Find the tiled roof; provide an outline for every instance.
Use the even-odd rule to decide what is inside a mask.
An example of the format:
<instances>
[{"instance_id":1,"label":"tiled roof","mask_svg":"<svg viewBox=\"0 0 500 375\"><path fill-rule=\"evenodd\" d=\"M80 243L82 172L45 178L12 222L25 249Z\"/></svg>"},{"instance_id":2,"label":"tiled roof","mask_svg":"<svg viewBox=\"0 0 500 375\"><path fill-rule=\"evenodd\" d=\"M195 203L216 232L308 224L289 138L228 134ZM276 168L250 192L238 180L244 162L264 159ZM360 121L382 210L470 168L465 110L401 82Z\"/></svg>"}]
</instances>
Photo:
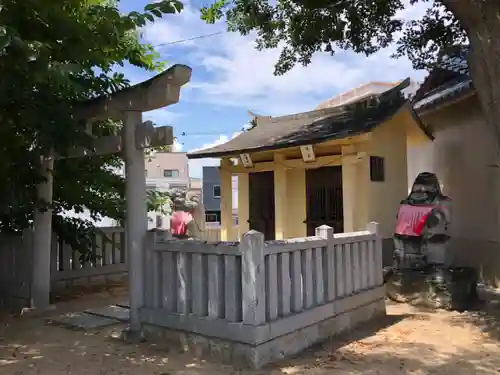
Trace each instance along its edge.
<instances>
[{"instance_id":1,"label":"tiled roof","mask_svg":"<svg viewBox=\"0 0 500 375\"><path fill-rule=\"evenodd\" d=\"M422 98L414 104L414 108L418 111L431 108L448 100L454 99L458 97L462 94L466 93L473 89L473 85L471 79L467 77L461 77L461 78L442 85L430 91Z\"/></svg>"},{"instance_id":2,"label":"tiled roof","mask_svg":"<svg viewBox=\"0 0 500 375\"><path fill-rule=\"evenodd\" d=\"M462 46L455 48L455 50L447 55L444 55L440 62L438 63L439 68L450 71L465 75L469 75L469 72L467 60L467 56L469 52L468 46Z\"/></svg>"},{"instance_id":3,"label":"tiled roof","mask_svg":"<svg viewBox=\"0 0 500 375\"><path fill-rule=\"evenodd\" d=\"M446 101L455 99L474 90L472 80L469 74L467 59L468 47L462 46L455 50L454 53L443 57L438 66L431 72L422 86L415 96L414 108L418 111L432 108ZM435 85L432 82L434 80L440 83ZM447 77L441 79L439 77Z\"/></svg>"},{"instance_id":4,"label":"tiled roof","mask_svg":"<svg viewBox=\"0 0 500 375\"><path fill-rule=\"evenodd\" d=\"M318 143L333 139L340 139L369 132L382 123L394 116L407 102L401 94L401 90L407 87L410 81L407 79L397 86L377 95L378 102L371 106L362 106L359 102L345 106L321 109L300 114L275 118L270 117L258 119L258 125L252 129L243 133L224 144L203 150L196 151L188 154L189 159L238 155L242 153L269 150Z\"/></svg>"}]
</instances>

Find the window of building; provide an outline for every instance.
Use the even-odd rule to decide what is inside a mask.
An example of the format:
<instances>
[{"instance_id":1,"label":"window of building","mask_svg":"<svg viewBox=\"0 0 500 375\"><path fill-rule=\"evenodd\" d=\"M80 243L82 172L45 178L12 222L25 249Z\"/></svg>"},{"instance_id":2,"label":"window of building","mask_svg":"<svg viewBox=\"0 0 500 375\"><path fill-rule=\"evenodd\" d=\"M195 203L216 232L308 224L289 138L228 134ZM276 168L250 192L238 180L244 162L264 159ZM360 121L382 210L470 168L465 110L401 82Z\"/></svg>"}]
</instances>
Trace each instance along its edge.
<instances>
[{"instance_id":1,"label":"window of building","mask_svg":"<svg viewBox=\"0 0 500 375\"><path fill-rule=\"evenodd\" d=\"M216 198L220 198L221 190L219 185L214 185L213 188L213 197Z\"/></svg>"},{"instance_id":2,"label":"window of building","mask_svg":"<svg viewBox=\"0 0 500 375\"><path fill-rule=\"evenodd\" d=\"M145 170L145 177L148 177L148 172L149 171Z\"/></svg>"},{"instance_id":3,"label":"window of building","mask_svg":"<svg viewBox=\"0 0 500 375\"><path fill-rule=\"evenodd\" d=\"M179 177L179 170L177 169L165 169L163 172L164 177Z\"/></svg>"},{"instance_id":4,"label":"window of building","mask_svg":"<svg viewBox=\"0 0 500 375\"><path fill-rule=\"evenodd\" d=\"M205 221L211 223L218 222L218 218L217 214L213 213L207 213L205 216Z\"/></svg>"},{"instance_id":5,"label":"window of building","mask_svg":"<svg viewBox=\"0 0 500 375\"><path fill-rule=\"evenodd\" d=\"M370 180L374 182L381 182L385 181L384 157L370 156Z\"/></svg>"}]
</instances>

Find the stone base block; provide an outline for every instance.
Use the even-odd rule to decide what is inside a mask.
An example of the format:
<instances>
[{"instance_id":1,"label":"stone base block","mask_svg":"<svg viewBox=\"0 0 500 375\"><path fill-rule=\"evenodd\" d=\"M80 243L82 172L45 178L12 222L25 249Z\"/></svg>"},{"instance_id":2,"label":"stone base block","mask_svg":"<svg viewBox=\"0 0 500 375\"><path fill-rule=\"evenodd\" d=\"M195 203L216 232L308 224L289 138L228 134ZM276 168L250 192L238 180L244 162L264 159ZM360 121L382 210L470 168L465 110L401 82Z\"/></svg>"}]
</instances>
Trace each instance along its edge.
<instances>
[{"instance_id":1,"label":"stone base block","mask_svg":"<svg viewBox=\"0 0 500 375\"><path fill-rule=\"evenodd\" d=\"M311 325L299 329L295 331L272 339L258 345L253 345L207 337L187 332L170 329L153 325L144 325L146 338L158 347L171 350L175 348L183 352L189 352L198 357L204 357L241 367L249 367L257 370L265 365L299 353L305 349L339 334L353 329L360 324L378 317L383 317L386 313L383 287L379 287L376 294L378 298L362 305L354 306L350 303L343 303L346 309L334 316ZM357 295L343 299L347 302L359 300L362 292Z\"/></svg>"}]
</instances>

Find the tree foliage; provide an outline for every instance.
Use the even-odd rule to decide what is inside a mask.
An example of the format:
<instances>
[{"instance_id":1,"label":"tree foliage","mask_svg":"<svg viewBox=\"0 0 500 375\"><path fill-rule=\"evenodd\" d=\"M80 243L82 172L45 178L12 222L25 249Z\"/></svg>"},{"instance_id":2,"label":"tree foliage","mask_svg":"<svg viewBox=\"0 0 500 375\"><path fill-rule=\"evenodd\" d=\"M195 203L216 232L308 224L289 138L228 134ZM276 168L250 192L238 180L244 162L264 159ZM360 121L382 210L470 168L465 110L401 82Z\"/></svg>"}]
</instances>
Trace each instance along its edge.
<instances>
[{"instance_id":1,"label":"tree foliage","mask_svg":"<svg viewBox=\"0 0 500 375\"><path fill-rule=\"evenodd\" d=\"M440 58L467 43L471 47L468 57L470 72L482 106L483 113L500 141L500 63L500 1L496 0L278 0L274 1L260 0L217 0L212 5L201 9L201 17L210 24L222 18L227 19L228 29L245 35L255 31L257 49L281 48L281 54L275 68L275 74L284 74L297 64L308 65L315 53L325 52L333 54L338 50L348 50L369 55L392 44L396 45L395 57L408 56L416 69L433 67ZM429 7L424 16L417 20L404 20L402 11L409 11L418 4Z\"/></svg>"},{"instance_id":2,"label":"tree foliage","mask_svg":"<svg viewBox=\"0 0 500 375\"><path fill-rule=\"evenodd\" d=\"M0 178L3 182L0 186L0 232L18 231L31 225L35 208L44 202L37 202L35 187L43 179L39 172L40 158L51 150L64 155L70 146L88 146L90 141L84 124L77 120L74 112L83 101L114 92L129 85L129 80L115 69L127 63L152 72L164 68L152 46L140 42L139 28L165 14L172 14L182 10L182 3L176 0L165 0L147 5L142 12L120 13L116 2L104 0L61 0L56 3L46 0L2 0L0 7L0 68L2 75L0 82L0 159ZM85 232L92 229L91 223L85 220L68 218L62 214L68 209L80 213L87 207L93 219L103 216L119 219L124 217L124 179L112 171L122 165L121 155L108 155L103 157L96 157L56 160L54 171L54 198L53 203L54 229L69 242L79 247L86 239ZM102 121L93 125L93 132L98 135L112 134L121 125L110 121ZM154 199L147 199L150 206L156 204Z\"/></svg>"},{"instance_id":3,"label":"tree foliage","mask_svg":"<svg viewBox=\"0 0 500 375\"><path fill-rule=\"evenodd\" d=\"M408 55L416 68L427 67L435 61L441 50L467 43L467 34L453 14L445 8L442 2L429 0L353 0L333 1L323 0L279 0L274 3L264 0L218 0L209 7L202 8L202 18L210 24L224 17L227 19L228 29L246 35L253 31L257 33L256 41L258 49L281 47L281 54L276 66L275 74L284 74L296 64L308 65L316 52L327 52L333 55L337 49L348 50L369 55L394 43L398 44L396 56ZM428 3L428 10L420 20L406 20L398 16L399 12L420 3Z\"/></svg>"}]
</instances>

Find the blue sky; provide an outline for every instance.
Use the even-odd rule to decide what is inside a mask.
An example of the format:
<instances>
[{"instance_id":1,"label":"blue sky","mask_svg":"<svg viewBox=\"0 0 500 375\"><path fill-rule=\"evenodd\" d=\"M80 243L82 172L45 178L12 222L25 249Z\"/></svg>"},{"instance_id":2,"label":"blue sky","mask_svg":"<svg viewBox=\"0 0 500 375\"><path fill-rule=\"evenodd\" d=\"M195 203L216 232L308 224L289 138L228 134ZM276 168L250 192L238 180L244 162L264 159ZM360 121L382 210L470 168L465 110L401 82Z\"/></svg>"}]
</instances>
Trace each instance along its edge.
<instances>
[{"instance_id":1,"label":"blue sky","mask_svg":"<svg viewBox=\"0 0 500 375\"><path fill-rule=\"evenodd\" d=\"M143 31L143 38L154 45L159 45L217 32L222 34L179 43L157 47L162 59L170 65L178 63L190 66L193 70L191 82L182 89L180 102L170 107L145 114L145 119L150 119L161 125L172 125L178 141L177 150L188 151L224 142L237 134L249 122L248 110L264 115L283 115L312 109L321 102L343 92L370 81L392 81L411 77L421 82L426 73L413 71L407 59L389 59L393 49L384 50L368 58L343 51L332 57L328 54L317 54L308 67L297 66L286 75L279 77L273 76L273 67L279 55L279 50L268 50L260 52L254 49L252 37L226 32L224 22L209 26L199 19L199 8L207 1L191 0L185 3L185 9L179 14L167 16L145 27ZM151 77L148 73L132 67L126 67L123 71L133 84ZM218 165L216 160L196 160L190 162L190 172L193 177L201 177L202 165ZM123 11L142 10L149 0L121 0L120 6ZM401 18L417 18L424 12L422 5L407 8Z\"/></svg>"}]
</instances>

